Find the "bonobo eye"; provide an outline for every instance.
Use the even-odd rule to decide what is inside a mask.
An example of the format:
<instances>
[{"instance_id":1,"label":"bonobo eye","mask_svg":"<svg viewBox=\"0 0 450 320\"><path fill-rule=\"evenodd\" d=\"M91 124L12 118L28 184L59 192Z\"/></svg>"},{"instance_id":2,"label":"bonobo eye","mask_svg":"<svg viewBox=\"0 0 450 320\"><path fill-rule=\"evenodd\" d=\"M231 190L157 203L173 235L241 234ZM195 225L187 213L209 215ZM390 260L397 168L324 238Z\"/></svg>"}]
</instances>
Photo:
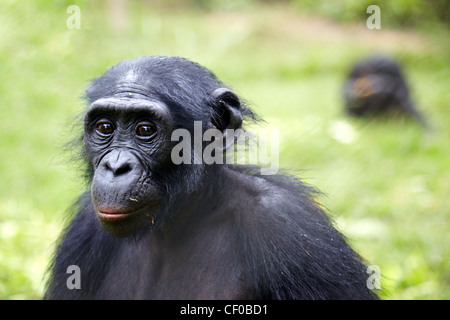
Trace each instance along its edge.
<instances>
[{"instance_id":1,"label":"bonobo eye","mask_svg":"<svg viewBox=\"0 0 450 320\"><path fill-rule=\"evenodd\" d=\"M111 121L104 119L103 120L99 120L96 124L96 132L102 135L111 135L114 131L114 126Z\"/></svg>"},{"instance_id":2,"label":"bonobo eye","mask_svg":"<svg viewBox=\"0 0 450 320\"><path fill-rule=\"evenodd\" d=\"M146 138L152 137L156 132L156 127L153 123L149 122L141 122L137 127L136 129L136 133L139 137Z\"/></svg>"}]
</instances>

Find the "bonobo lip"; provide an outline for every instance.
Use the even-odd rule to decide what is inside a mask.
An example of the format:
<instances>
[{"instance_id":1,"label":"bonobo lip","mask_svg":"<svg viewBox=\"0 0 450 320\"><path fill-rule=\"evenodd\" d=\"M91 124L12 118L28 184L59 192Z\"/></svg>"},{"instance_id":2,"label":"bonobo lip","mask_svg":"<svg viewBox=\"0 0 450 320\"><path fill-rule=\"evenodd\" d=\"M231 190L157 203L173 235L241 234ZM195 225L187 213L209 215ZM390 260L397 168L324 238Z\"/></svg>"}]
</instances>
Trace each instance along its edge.
<instances>
[{"instance_id":1,"label":"bonobo lip","mask_svg":"<svg viewBox=\"0 0 450 320\"><path fill-rule=\"evenodd\" d=\"M122 208L100 208L97 210L97 214L100 219L107 222L113 222L125 219L140 212L142 208L135 210L130 210L132 211Z\"/></svg>"}]
</instances>

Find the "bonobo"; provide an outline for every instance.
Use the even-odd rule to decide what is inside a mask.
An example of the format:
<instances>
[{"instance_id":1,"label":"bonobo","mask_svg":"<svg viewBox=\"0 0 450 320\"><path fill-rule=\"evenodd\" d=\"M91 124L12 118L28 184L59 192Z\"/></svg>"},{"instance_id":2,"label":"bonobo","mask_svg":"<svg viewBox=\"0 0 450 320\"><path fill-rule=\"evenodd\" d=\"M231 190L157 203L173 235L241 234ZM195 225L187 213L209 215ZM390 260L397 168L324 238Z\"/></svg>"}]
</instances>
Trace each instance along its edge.
<instances>
[{"instance_id":1,"label":"bonobo","mask_svg":"<svg viewBox=\"0 0 450 320\"><path fill-rule=\"evenodd\" d=\"M75 206L75 216L63 234L52 264L45 298L50 299L371 299L377 297L366 285L368 276L364 262L349 246L342 235L334 228L326 214L314 200L317 195L314 190L295 178L285 174L262 175L258 166L227 163L197 163L193 161L174 164L171 156L173 147L179 142L171 138L175 130L186 130L193 135L196 123L201 123L202 134L211 129L224 133L222 137L215 135L215 140L226 139L228 131L241 129L244 122L260 119L230 88L220 81L207 69L183 58L149 56L121 62L93 81L86 91L88 106L84 115L84 155L87 162L90 190L81 196ZM71 274L67 272L69 266L77 266L81 275L78 288L66 285ZM197 153L183 150L192 159ZM224 148L234 146L223 143Z\"/></svg>"},{"instance_id":2,"label":"bonobo","mask_svg":"<svg viewBox=\"0 0 450 320\"><path fill-rule=\"evenodd\" d=\"M399 64L387 58L374 56L364 60L354 65L344 86L345 106L347 113L352 116L360 117L364 116L371 117L388 116L386 117L411 116L420 122L423 126L428 127L423 115L418 112L413 103L406 83Z\"/></svg>"}]
</instances>

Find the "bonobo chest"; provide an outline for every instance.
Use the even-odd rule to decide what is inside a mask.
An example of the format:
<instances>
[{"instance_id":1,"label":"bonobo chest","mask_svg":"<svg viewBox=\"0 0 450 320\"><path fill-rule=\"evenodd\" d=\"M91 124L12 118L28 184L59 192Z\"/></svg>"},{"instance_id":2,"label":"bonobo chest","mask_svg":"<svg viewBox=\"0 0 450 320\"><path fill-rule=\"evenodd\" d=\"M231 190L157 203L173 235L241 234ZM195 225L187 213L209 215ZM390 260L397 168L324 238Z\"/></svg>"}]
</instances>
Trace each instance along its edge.
<instances>
[{"instance_id":1,"label":"bonobo chest","mask_svg":"<svg viewBox=\"0 0 450 320\"><path fill-rule=\"evenodd\" d=\"M162 245L159 240L149 237L148 241L140 243L134 247L124 246L116 256L117 262L123 262L119 265L112 260L104 281L100 295L107 299L243 299L245 290L243 283L243 265L236 249L229 240L225 241L223 232L216 230L214 232L198 233L186 242L182 239Z\"/></svg>"}]
</instances>

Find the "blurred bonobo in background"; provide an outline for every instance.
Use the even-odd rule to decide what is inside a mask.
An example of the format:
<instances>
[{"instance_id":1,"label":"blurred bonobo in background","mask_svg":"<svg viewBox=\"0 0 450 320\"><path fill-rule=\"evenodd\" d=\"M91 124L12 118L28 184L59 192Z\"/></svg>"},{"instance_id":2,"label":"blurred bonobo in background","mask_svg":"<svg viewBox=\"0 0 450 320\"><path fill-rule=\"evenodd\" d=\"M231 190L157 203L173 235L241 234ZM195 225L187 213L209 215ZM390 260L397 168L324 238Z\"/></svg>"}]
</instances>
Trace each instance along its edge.
<instances>
[{"instance_id":1,"label":"blurred bonobo in background","mask_svg":"<svg viewBox=\"0 0 450 320\"><path fill-rule=\"evenodd\" d=\"M396 62L388 58L375 56L366 59L355 64L352 69L344 86L345 109L349 115L357 117L378 117L397 118L403 116L409 116L415 118L423 127L428 127L427 123L423 115L418 112L411 99L410 93L402 72L400 65Z\"/></svg>"}]
</instances>

